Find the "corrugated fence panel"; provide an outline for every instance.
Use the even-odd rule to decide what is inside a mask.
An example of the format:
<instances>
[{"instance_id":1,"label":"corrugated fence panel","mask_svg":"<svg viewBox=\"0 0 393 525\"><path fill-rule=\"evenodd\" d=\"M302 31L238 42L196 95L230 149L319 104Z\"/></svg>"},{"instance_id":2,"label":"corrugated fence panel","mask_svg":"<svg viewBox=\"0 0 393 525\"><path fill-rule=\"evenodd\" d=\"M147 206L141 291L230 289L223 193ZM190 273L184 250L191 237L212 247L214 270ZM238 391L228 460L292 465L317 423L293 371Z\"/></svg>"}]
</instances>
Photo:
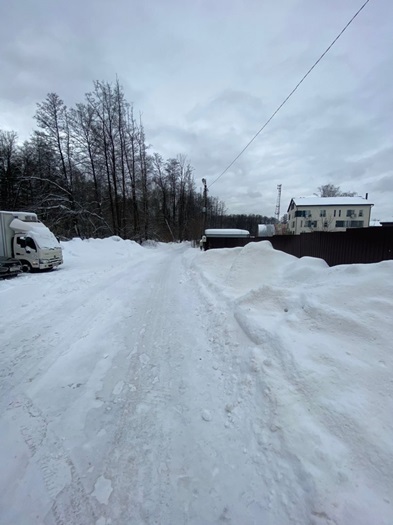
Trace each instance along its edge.
<instances>
[{"instance_id":1,"label":"corrugated fence panel","mask_svg":"<svg viewBox=\"0 0 393 525\"><path fill-rule=\"evenodd\" d=\"M247 239L239 239L240 243L236 244L237 239L229 239L236 242L230 246L243 246L249 242L270 241L274 248L297 257L310 256L324 259L329 266L341 264L364 263L373 263L393 259L393 226L376 227L353 229L342 232L331 233L327 232L316 232L297 235L283 235L263 238Z\"/></svg>"}]
</instances>

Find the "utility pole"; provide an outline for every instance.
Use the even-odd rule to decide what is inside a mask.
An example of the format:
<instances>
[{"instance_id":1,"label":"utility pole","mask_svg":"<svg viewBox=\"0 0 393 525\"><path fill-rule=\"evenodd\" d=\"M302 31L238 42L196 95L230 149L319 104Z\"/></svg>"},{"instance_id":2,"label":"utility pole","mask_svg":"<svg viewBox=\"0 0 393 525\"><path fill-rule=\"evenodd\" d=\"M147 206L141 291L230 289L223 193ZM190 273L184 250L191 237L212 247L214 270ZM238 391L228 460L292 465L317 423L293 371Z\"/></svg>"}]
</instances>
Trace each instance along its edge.
<instances>
[{"instance_id":1,"label":"utility pole","mask_svg":"<svg viewBox=\"0 0 393 525\"><path fill-rule=\"evenodd\" d=\"M203 229L202 236L206 234L205 233L207 222L207 193L208 191L207 186L207 182L205 178L204 179L203 177L202 182L204 186L203 193Z\"/></svg>"}]
</instances>

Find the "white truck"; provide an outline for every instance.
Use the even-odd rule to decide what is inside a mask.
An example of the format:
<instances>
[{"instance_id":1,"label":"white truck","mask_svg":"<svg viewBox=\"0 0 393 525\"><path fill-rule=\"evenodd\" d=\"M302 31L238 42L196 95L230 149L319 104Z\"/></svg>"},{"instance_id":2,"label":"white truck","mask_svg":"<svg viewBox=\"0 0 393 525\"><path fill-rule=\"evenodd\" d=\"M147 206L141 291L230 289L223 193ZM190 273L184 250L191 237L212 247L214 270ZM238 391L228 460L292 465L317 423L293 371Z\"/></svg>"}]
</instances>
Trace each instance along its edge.
<instances>
[{"instance_id":1,"label":"white truck","mask_svg":"<svg viewBox=\"0 0 393 525\"><path fill-rule=\"evenodd\" d=\"M35 213L26 212L0 211L0 256L12 257L21 261L22 265L23 271L41 270L52 269L63 263L62 249L54 234L40 221Z\"/></svg>"}]
</instances>

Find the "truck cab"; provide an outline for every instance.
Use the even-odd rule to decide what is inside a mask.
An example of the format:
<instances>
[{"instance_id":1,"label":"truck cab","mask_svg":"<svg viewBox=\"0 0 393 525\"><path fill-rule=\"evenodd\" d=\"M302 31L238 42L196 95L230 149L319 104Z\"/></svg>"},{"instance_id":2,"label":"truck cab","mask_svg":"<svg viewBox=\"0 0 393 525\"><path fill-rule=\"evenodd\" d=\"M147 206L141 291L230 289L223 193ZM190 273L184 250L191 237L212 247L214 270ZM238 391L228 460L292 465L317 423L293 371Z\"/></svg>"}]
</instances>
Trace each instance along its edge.
<instances>
[{"instance_id":1,"label":"truck cab","mask_svg":"<svg viewBox=\"0 0 393 525\"><path fill-rule=\"evenodd\" d=\"M60 265L63 261L61 246L54 235L43 223L39 221L36 214L27 212L0 212L1 225L0 232L3 238L3 254L20 260L24 271L41 270L53 269Z\"/></svg>"},{"instance_id":2,"label":"truck cab","mask_svg":"<svg viewBox=\"0 0 393 525\"><path fill-rule=\"evenodd\" d=\"M48 242L44 242L39 236L34 236L34 232L29 234L16 234L13 238L13 251L14 257L20 260L22 264L23 271L42 270L53 269L60 265L63 261L61 248L56 239L48 247Z\"/></svg>"}]
</instances>

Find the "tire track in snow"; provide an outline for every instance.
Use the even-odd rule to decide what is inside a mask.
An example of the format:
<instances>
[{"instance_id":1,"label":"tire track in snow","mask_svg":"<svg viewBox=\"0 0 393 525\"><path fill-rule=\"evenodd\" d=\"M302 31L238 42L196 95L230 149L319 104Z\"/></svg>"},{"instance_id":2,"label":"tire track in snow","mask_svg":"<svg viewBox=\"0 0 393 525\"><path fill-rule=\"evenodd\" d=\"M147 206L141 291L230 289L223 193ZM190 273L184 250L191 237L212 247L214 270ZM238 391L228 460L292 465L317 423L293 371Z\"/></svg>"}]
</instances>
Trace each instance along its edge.
<instances>
[{"instance_id":1,"label":"tire track in snow","mask_svg":"<svg viewBox=\"0 0 393 525\"><path fill-rule=\"evenodd\" d=\"M114 487L110 517L118 522L126 522L131 519L145 523L161 523L160 513L164 506L164 493L169 481L163 447L164 443L162 429L157 425L151 426L151 420L158 420L158 413L173 397L170 386L165 386L161 363L168 359L170 344L170 327L165 315L168 305L169 292L166 278L173 254L160 263L159 272L151 279L149 292L137 306L137 314L133 321L136 326L131 342L132 350L128 356L129 392L124 404L112 445L116 450L116 461L109 460L104 474L113 481ZM152 493L159 487L159 494ZM157 451L153 446L158 444ZM149 508L154 506L154 512ZM150 502L148 508L146 500Z\"/></svg>"},{"instance_id":2,"label":"tire track in snow","mask_svg":"<svg viewBox=\"0 0 393 525\"><path fill-rule=\"evenodd\" d=\"M14 322L7 330L7 336L2 343L0 362L0 400L7 399L11 403L13 390L18 389L22 382L30 383L36 378L41 376L58 358L67 353L71 344L75 342L77 333L81 340L91 332L91 325L100 315L103 319L107 319L107 312L102 310L102 304L109 301L112 296L107 291L117 281L124 282L126 276L139 274L141 269L148 265L148 257L120 270L114 270L109 274L112 280L108 280L107 272L101 272L105 278L99 279L100 274L94 276L97 282L91 278L87 280L84 274L79 275L77 269L70 272L70 278L65 289L63 280L56 284L56 274L34 274L22 277L26 279L32 278L37 285L41 279L52 278L54 286L48 301L48 308L43 311L36 311L34 300L31 305L22 304L23 309L18 312ZM30 319L29 326L45 327L45 331L37 327L37 333L25 333L25 317ZM57 316L56 323L50 322L56 312L63 312L62 321ZM86 287L86 295L80 303L75 303L82 297L80 291ZM89 286L94 281L94 287Z\"/></svg>"},{"instance_id":3,"label":"tire track in snow","mask_svg":"<svg viewBox=\"0 0 393 525\"><path fill-rule=\"evenodd\" d=\"M45 406L53 412L50 417L39 408L39 404L35 403L25 395L25 391L31 391L34 397L38 393L44 401L41 391L48 390L47 372L73 349L73 345L89 335L94 328L104 329L108 323L113 324L107 310L102 310L103 301L107 295L107 288L114 286L107 276L96 286L85 300L75 306L75 297L55 290L51 312L35 312L37 325L42 326L42 317L48 315L46 322L49 326L45 338L38 333L27 339L19 352L13 353L13 347L9 344L5 358L5 363L12 376L9 383L2 384L3 389L0 403L12 416L12 427L18 427L31 455L28 465L28 470L36 470L42 477L48 497L51 502L51 510L44 523L60 525L67 524L93 523L100 512L100 506L84 485L85 472L81 475L77 466L62 444L63 440L53 431L54 423L58 426L61 416L57 407L50 399L45 399ZM138 276L148 273L150 266L147 259L139 261L120 271L112 272L111 277L115 276L119 283L127 283L127 288L131 291L142 286L138 279L129 279L129 274L132 268ZM62 393L62 403L73 401L76 395L83 393L85 387L78 383L81 388ZM56 309L65 312L61 325L51 325L51 317L57 318ZM88 323L84 314L87 309L94 318L94 322ZM77 287L78 275L72 284L77 293L77 301L81 296ZM73 315L67 318L66 313L74 304ZM41 512L42 504L38 501L37 512ZM10 337L10 342L17 345L18 339L14 340ZM24 322L21 318L14 331ZM114 312L120 305L114 305ZM58 385L56 396L60 391ZM18 409L23 408L23 413Z\"/></svg>"}]
</instances>

